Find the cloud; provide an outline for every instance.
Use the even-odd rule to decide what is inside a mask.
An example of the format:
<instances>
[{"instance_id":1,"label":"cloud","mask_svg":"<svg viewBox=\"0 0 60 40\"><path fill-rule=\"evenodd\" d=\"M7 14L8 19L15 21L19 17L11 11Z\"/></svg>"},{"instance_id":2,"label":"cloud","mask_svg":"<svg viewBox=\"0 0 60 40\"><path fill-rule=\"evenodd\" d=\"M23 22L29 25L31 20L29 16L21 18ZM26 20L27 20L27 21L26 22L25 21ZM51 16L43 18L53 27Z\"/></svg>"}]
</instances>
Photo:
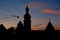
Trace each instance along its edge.
<instances>
[{"instance_id":1,"label":"cloud","mask_svg":"<svg viewBox=\"0 0 60 40\"><path fill-rule=\"evenodd\" d=\"M41 27L45 26L47 24L36 24L38 25L34 25L34 27L40 26Z\"/></svg>"},{"instance_id":2,"label":"cloud","mask_svg":"<svg viewBox=\"0 0 60 40\"><path fill-rule=\"evenodd\" d=\"M46 18L39 19L37 18L32 18L32 20L31 18L32 22L36 24L37 23L43 23L47 22Z\"/></svg>"},{"instance_id":3,"label":"cloud","mask_svg":"<svg viewBox=\"0 0 60 40\"><path fill-rule=\"evenodd\" d=\"M13 17L19 18L19 16L15 15L10 15Z\"/></svg>"},{"instance_id":4,"label":"cloud","mask_svg":"<svg viewBox=\"0 0 60 40\"><path fill-rule=\"evenodd\" d=\"M40 22L40 19L38 19L34 18L33 20L32 18L32 22Z\"/></svg>"},{"instance_id":5,"label":"cloud","mask_svg":"<svg viewBox=\"0 0 60 40\"><path fill-rule=\"evenodd\" d=\"M60 10L56 10L50 9L44 9L42 10L41 11L41 12L46 13L56 14L60 14Z\"/></svg>"},{"instance_id":6,"label":"cloud","mask_svg":"<svg viewBox=\"0 0 60 40\"><path fill-rule=\"evenodd\" d=\"M32 30L45 30L46 26L46 24L36 24L38 25L33 25L32 28Z\"/></svg>"},{"instance_id":7,"label":"cloud","mask_svg":"<svg viewBox=\"0 0 60 40\"><path fill-rule=\"evenodd\" d=\"M29 2L28 4L29 8L34 9L38 8L42 6L47 6L47 4L45 4L38 2ZM25 6L26 6L26 5L25 4Z\"/></svg>"},{"instance_id":8,"label":"cloud","mask_svg":"<svg viewBox=\"0 0 60 40\"><path fill-rule=\"evenodd\" d=\"M33 27L30 29L35 30L45 30L45 27Z\"/></svg>"},{"instance_id":9,"label":"cloud","mask_svg":"<svg viewBox=\"0 0 60 40\"><path fill-rule=\"evenodd\" d=\"M33 21L31 22L40 22L40 19L34 18L30 19Z\"/></svg>"},{"instance_id":10,"label":"cloud","mask_svg":"<svg viewBox=\"0 0 60 40\"><path fill-rule=\"evenodd\" d=\"M45 19L41 19L33 18L32 20L33 24L31 29L34 30L44 30L46 27L47 23L44 23L47 21Z\"/></svg>"}]
</instances>

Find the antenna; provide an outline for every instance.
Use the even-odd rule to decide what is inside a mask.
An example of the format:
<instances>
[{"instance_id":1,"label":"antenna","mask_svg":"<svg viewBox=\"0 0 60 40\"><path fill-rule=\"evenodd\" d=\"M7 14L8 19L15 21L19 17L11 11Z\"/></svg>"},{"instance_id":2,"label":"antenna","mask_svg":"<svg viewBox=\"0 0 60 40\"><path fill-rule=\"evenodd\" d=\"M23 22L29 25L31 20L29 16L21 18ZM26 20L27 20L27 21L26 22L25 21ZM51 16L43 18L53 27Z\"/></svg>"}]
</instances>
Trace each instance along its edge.
<instances>
[{"instance_id":1,"label":"antenna","mask_svg":"<svg viewBox=\"0 0 60 40\"><path fill-rule=\"evenodd\" d=\"M30 5L27 3L26 6L27 7Z\"/></svg>"}]
</instances>

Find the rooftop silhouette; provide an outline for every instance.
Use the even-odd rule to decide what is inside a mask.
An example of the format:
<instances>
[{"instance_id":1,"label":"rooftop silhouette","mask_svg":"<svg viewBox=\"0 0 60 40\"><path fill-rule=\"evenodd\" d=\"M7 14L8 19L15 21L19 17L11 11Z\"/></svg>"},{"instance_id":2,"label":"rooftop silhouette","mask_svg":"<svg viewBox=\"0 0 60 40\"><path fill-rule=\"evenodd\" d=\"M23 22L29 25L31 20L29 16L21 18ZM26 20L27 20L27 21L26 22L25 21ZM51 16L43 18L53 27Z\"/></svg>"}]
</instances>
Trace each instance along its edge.
<instances>
[{"instance_id":1,"label":"rooftop silhouette","mask_svg":"<svg viewBox=\"0 0 60 40\"><path fill-rule=\"evenodd\" d=\"M51 22L51 19L49 17L49 22L45 30L46 31L54 31L55 30L54 27Z\"/></svg>"},{"instance_id":2,"label":"rooftop silhouette","mask_svg":"<svg viewBox=\"0 0 60 40\"><path fill-rule=\"evenodd\" d=\"M17 24L17 27L15 31L15 32L19 32L18 33L23 31L23 25L21 21Z\"/></svg>"}]
</instances>

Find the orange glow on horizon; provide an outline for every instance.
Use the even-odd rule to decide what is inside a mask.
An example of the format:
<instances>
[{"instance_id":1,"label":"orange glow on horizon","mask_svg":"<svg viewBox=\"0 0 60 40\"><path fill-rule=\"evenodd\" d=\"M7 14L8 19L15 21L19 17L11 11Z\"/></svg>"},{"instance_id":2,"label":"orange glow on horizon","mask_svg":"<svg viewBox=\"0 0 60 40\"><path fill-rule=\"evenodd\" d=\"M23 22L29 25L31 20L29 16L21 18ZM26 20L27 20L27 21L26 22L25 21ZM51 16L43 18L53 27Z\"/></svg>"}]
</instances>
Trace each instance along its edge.
<instances>
[{"instance_id":1,"label":"orange glow on horizon","mask_svg":"<svg viewBox=\"0 0 60 40\"><path fill-rule=\"evenodd\" d=\"M60 30L60 25L59 27L55 27L55 30Z\"/></svg>"}]
</instances>

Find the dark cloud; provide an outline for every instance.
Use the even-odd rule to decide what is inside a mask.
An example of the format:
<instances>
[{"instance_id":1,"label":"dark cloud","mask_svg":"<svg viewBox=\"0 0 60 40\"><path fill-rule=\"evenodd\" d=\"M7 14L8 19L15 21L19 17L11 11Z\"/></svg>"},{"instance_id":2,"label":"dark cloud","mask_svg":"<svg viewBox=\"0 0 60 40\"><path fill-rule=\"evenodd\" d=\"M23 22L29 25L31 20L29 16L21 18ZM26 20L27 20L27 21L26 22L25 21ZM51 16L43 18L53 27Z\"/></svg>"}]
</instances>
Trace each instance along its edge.
<instances>
[{"instance_id":1,"label":"dark cloud","mask_svg":"<svg viewBox=\"0 0 60 40\"><path fill-rule=\"evenodd\" d=\"M11 15L12 17L21 18L19 16L15 15Z\"/></svg>"}]
</instances>

